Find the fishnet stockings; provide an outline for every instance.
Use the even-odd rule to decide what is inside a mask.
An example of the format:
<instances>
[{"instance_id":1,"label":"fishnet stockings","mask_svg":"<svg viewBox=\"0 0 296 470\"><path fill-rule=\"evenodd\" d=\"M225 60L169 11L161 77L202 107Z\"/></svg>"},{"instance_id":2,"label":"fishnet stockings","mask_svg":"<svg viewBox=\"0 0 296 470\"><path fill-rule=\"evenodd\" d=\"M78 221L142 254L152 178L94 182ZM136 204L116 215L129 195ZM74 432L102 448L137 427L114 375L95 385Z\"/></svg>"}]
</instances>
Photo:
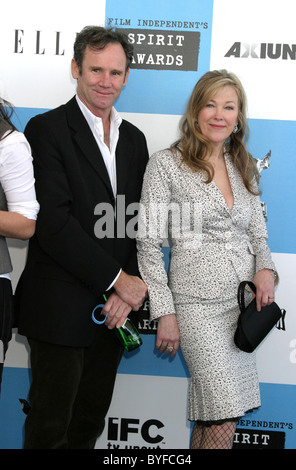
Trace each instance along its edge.
<instances>
[{"instance_id":1,"label":"fishnet stockings","mask_svg":"<svg viewBox=\"0 0 296 470\"><path fill-rule=\"evenodd\" d=\"M236 428L236 421L227 421L222 424L209 426L205 426L197 423L195 423L192 431L191 440L191 449L231 449L233 444L233 440Z\"/></svg>"}]
</instances>

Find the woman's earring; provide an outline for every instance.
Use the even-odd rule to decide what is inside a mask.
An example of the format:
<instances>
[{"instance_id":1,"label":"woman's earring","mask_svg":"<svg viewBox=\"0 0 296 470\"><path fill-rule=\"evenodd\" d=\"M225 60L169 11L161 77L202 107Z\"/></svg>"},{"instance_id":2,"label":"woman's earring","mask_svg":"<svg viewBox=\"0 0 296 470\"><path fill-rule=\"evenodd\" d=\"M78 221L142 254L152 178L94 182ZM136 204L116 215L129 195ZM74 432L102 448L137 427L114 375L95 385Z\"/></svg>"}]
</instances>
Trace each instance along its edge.
<instances>
[{"instance_id":1,"label":"woman's earring","mask_svg":"<svg viewBox=\"0 0 296 470\"><path fill-rule=\"evenodd\" d=\"M238 125L236 124L233 129L233 133L237 133L239 129L238 130Z\"/></svg>"}]
</instances>

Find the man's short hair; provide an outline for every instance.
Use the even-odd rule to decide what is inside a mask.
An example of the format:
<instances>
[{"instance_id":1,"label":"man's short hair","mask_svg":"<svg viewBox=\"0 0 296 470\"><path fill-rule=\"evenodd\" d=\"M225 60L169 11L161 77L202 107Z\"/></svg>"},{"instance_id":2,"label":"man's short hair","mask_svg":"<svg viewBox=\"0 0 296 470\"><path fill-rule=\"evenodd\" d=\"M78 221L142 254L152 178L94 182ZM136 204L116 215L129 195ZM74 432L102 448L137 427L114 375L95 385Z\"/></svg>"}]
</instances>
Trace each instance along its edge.
<instances>
[{"instance_id":1,"label":"man's short hair","mask_svg":"<svg viewBox=\"0 0 296 470\"><path fill-rule=\"evenodd\" d=\"M126 56L126 70L131 66L133 55L133 46L129 43L126 35L121 32L106 28L98 26L85 26L81 32L77 34L76 39L74 45L74 59L79 69L79 73L82 74L82 64L86 48L88 47L94 50L100 50L105 48L108 44L113 43L118 43L122 46Z\"/></svg>"}]
</instances>

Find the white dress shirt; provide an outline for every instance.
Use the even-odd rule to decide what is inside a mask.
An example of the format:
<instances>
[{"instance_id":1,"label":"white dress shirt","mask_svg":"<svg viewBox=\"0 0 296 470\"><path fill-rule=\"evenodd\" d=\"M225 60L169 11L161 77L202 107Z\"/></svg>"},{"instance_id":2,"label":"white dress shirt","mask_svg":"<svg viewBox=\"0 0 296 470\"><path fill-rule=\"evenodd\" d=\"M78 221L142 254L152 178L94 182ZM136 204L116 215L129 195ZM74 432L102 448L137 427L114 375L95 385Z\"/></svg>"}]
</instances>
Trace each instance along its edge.
<instances>
[{"instance_id":1,"label":"white dress shirt","mask_svg":"<svg viewBox=\"0 0 296 470\"><path fill-rule=\"evenodd\" d=\"M101 152L110 180L114 195L116 198L117 191L116 168L116 149L119 137L119 129L122 119L113 106L110 117L110 150L104 141L104 132L102 119L94 115L82 102L76 94L77 102L92 132Z\"/></svg>"},{"instance_id":2,"label":"white dress shirt","mask_svg":"<svg viewBox=\"0 0 296 470\"><path fill-rule=\"evenodd\" d=\"M119 137L119 129L122 119L113 106L110 117L110 150L104 141L104 132L102 119L94 115L84 104L76 94L77 102L92 132L100 150L109 176L115 199L116 199L117 191L116 164L116 149ZM121 269L111 284L107 289L108 291L114 284L121 273Z\"/></svg>"},{"instance_id":3,"label":"white dress shirt","mask_svg":"<svg viewBox=\"0 0 296 470\"><path fill-rule=\"evenodd\" d=\"M35 181L33 171L31 151L30 146L24 135L18 131L14 131L0 140L0 182L4 191L7 201L8 211L18 213L29 219L36 220L39 209L39 205L36 199L35 187L34 186ZM10 278L9 274L3 274L2 277Z\"/></svg>"}]
</instances>

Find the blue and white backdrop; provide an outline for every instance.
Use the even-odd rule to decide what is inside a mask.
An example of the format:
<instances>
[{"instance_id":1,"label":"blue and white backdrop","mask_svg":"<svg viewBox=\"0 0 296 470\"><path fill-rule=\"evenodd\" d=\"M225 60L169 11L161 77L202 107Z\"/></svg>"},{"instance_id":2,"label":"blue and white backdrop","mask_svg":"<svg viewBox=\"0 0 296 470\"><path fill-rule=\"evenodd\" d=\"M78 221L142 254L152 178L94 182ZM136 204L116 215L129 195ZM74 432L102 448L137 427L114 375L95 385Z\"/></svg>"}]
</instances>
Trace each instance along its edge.
<instances>
[{"instance_id":1,"label":"blue and white backdrop","mask_svg":"<svg viewBox=\"0 0 296 470\"><path fill-rule=\"evenodd\" d=\"M274 329L258 350L258 365L263 407L239 422L234 446L242 448L296 448L296 321L295 316L296 266L295 215L296 187L296 106L295 90L296 42L294 19L296 11L295 0L247 0L183 0L91 0L64 2L57 1L15 0L1 6L0 52L0 94L16 106L16 125L23 130L29 118L68 101L75 92L75 84L70 75L70 65L75 34L88 24L106 25L126 29L135 47L135 61L128 84L115 106L123 115L146 133L150 153L168 146L178 135L178 124L194 85L201 75L210 69L225 68L237 74L244 84L248 97L248 114L250 129L249 149L255 158L261 159L270 152L269 167L261 172L262 198L266 205L270 247L281 278L275 300L286 310L285 331ZM125 355L119 369L113 401L108 414L104 433L95 447L105 449L157 448L164 449L188 449L191 426L186 419L188 372L180 352L174 359L159 357L155 348L155 325L148 325L147 316L149 305L147 301L142 314L140 325L143 336L143 344L139 351ZM0 449L22 448L24 416L18 399L27 397L30 381L30 365L26 340L14 332L5 364L2 395L0 401ZM15 285L25 263L26 243L9 240L14 267L13 281ZM168 248L163 249L168 261Z\"/></svg>"}]
</instances>

